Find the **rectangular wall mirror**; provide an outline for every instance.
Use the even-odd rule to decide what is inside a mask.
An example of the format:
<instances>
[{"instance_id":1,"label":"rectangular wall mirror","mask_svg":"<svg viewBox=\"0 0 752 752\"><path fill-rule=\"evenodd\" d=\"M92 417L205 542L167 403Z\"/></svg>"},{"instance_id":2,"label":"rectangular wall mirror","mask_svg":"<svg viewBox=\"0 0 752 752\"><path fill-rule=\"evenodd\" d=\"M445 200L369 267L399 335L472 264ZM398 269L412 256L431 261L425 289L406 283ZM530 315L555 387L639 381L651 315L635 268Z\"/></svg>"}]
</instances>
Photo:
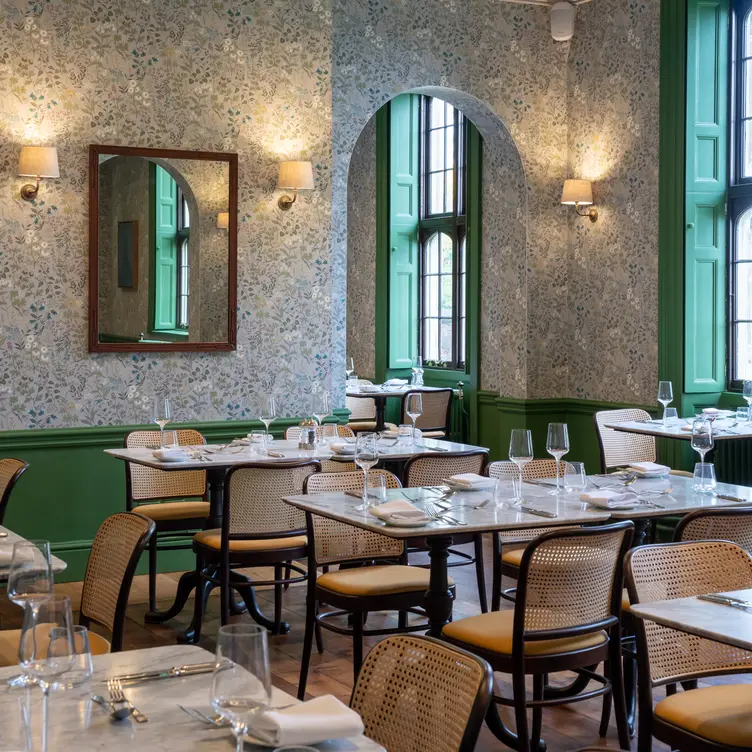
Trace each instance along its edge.
<instances>
[{"instance_id":1,"label":"rectangular wall mirror","mask_svg":"<svg viewBox=\"0 0 752 752\"><path fill-rule=\"evenodd\" d=\"M236 349L237 154L93 145L89 146L89 352L148 351L224 351Z\"/></svg>"}]
</instances>

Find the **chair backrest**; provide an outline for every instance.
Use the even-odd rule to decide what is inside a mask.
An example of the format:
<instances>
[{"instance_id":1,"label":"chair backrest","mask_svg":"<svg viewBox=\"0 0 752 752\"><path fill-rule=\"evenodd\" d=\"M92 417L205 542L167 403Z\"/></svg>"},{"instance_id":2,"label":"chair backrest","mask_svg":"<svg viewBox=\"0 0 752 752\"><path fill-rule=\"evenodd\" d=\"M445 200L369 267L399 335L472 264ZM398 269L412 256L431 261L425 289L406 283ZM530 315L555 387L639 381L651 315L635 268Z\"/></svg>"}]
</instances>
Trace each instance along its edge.
<instances>
[{"instance_id":1,"label":"chair backrest","mask_svg":"<svg viewBox=\"0 0 752 752\"><path fill-rule=\"evenodd\" d=\"M346 406L350 413L349 422L368 421L375 421L376 417L376 407L374 398L360 397L352 397L348 396L346 399Z\"/></svg>"},{"instance_id":2,"label":"chair backrest","mask_svg":"<svg viewBox=\"0 0 752 752\"><path fill-rule=\"evenodd\" d=\"M229 509L227 530L231 536L252 538L257 537L264 538L281 536L292 533L302 533L306 528L305 513L281 500L287 496L303 494L306 477L321 470L317 461L301 461L280 463L258 462L233 467L227 474L225 509Z\"/></svg>"},{"instance_id":3,"label":"chair backrest","mask_svg":"<svg viewBox=\"0 0 752 752\"><path fill-rule=\"evenodd\" d=\"M309 526L309 538L312 537L314 544L311 548L317 564L321 565L344 561L401 557L404 552L404 542L318 515L311 515ZM330 492L363 491L364 477L363 472L324 473L313 474L306 479L304 492L313 495ZM369 475L375 474L384 476L387 488L400 488L401 484L398 478L388 471L378 469L369 471Z\"/></svg>"},{"instance_id":4,"label":"chair backrest","mask_svg":"<svg viewBox=\"0 0 752 752\"><path fill-rule=\"evenodd\" d=\"M324 473L339 473L356 472L358 469L357 465L351 461L342 461L333 457L329 459L319 459L321 466L321 471Z\"/></svg>"},{"instance_id":5,"label":"chair backrest","mask_svg":"<svg viewBox=\"0 0 752 752\"><path fill-rule=\"evenodd\" d=\"M447 453L415 456L406 462L403 475L404 485L408 487L414 487L441 484L444 479L456 474L467 473L482 474L489 455L484 451L470 451L466 452Z\"/></svg>"},{"instance_id":6,"label":"chair backrest","mask_svg":"<svg viewBox=\"0 0 752 752\"><path fill-rule=\"evenodd\" d=\"M285 440L296 440L299 438L301 430L301 426L289 426L285 432ZM355 436L354 432L346 426L337 424L337 433L340 438L351 438ZM320 439L322 435L323 429L322 427L317 427L316 430L318 439Z\"/></svg>"},{"instance_id":7,"label":"chair backrest","mask_svg":"<svg viewBox=\"0 0 752 752\"><path fill-rule=\"evenodd\" d=\"M491 667L484 660L465 651L433 638L404 635L384 639L372 648L362 666L349 704L362 718L367 736L391 752L471 752L475 747L479 731L492 696L493 682Z\"/></svg>"},{"instance_id":8,"label":"chair backrest","mask_svg":"<svg viewBox=\"0 0 752 752\"><path fill-rule=\"evenodd\" d=\"M453 390L450 388L438 390L409 390L403 395L401 405L401 424L412 424L412 420L407 414L407 400L411 394L420 394L422 398L423 413L416 419L415 426L421 430L442 431L448 432L449 428Z\"/></svg>"},{"instance_id":9,"label":"chair backrest","mask_svg":"<svg viewBox=\"0 0 752 752\"><path fill-rule=\"evenodd\" d=\"M599 443L601 458L601 468L604 473L609 469L628 465L633 462L656 462L656 446L654 437L617 431L606 427L607 423L647 420L651 418L650 414L644 410L636 408L602 411L595 413L594 419Z\"/></svg>"},{"instance_id":10,"label":"chair backrest","mask_svg":"<svg viewBox=\"0 0 752 752\"><path fill-rule=\"evenodd\" d=\"M553 459L535 459L525 465L523 469L523 479L532 480L539 478L555 478L557 473L556 466L557 462ZM519 478L519 470L515 463L508 461L498 461L487 464L486 473L489 477L504 480L515 480ZM562 477L567 464L563 459L559 466L559 471Z\"/></svg>"},{"instance_id":11,"label":"chair backrest","mask_svg":"<svg viewBox=\"0 0 752 752\"><path fill-rule=\"evenodd\" d=\"M89 556L82 589L80 616L82 624L86 626L93 621L109 629L112 634L112 651L121 650L128 597L136 567L143 551L155 529L155 522L137 513L126 512L114 514L103 521L94 539Z\"/></svg>"},{"instance_id":12,"label":"chair backrest","mask_svg":"<svg viewBox=\"0 0 752 752\"><path fill-rule=\"evenodd\" d=\"M0 459L0 524L3 523L12 490L20 477L30 465L22 460L11 458Z\"/></svg>"},{"instance_id":13,"label":"chair backrest","mask_svg":"<svg viewBox=\"0 0 752 752\"><path fill-rule=\"evenodd\" d=\"M183 471L162 471L133 463L125 462L126 480L126 492L127 510L131 509L134 502L175 498L206 497L206 471L187 470ZM160 439L160 431L140 430L128 433L125 439L125 448L140 448L158 446ZM182 446L202 445L206 443L204 438L198 431L191 429L176 429L178 444Z\"/></svg>"},{"instance_id":14,"label":"chair backrest","mask_svg":"<svg viewBox=\"0 0 752 752\"><path fill-rule=\"evenodd\" d=\"M674 541L716 540L731 541L745 550L748 554L752 554L752 509L706 509L696 511L682 518L675 531Z\"/></svg>"},{"instance_id":15,"label":"chair backrest","mask_svg":"<svg viewBox=\"0 0 752 752\"><path fill-rule=\"evenodd\" d=\"M523 650L523 641L538 633L560 634L566 637L569 630L585 633L618 624L621 602L622 562L632 540L634 525L629 521L604 526L551 531L540 536L528 544L521 559L515 608L513 650Z\"/></svg>"},{"instance_id":16,"label":"chair backrest","mask_svg":"<svg viewBox=\"0 0 752 752\"><path fill-rule=\"evenodd\" d=\"M675 599L716 592L750 588L752 584L752 558L736 544L723 541L697 541L637 547L627 554L625 569L626 582L632 604ZM644 655L647 663L641 667L646 679L640 683L645 686L672 683L687 677L749 671L752 667L752 653L656 624L648 620L636 619L636 633L642 645L638 650L638 659Z\"/></svg>"}]
</instances>

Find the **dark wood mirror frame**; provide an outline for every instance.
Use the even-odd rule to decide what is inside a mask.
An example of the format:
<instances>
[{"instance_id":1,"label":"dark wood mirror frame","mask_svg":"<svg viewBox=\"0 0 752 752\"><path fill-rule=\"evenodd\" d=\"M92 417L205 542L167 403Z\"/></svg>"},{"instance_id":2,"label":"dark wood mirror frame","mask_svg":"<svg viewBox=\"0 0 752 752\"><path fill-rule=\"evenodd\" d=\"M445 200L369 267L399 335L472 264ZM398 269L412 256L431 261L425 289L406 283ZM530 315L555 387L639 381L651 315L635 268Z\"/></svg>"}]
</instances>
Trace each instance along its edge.
<instances>
[{"instance_id":1,"label":"dark wood mirror frame","mask_svg":"<svg viewBox=\"0 0 752 752\"><path fill-rule=\"evenodd\" d=\"M191 352L232 351L236 349L237 265L238 157L236 153L210 152L103 145L89 145L89 352ZM160 343L108 343L99 341L99 158L101 154L107 155L202 160L227 162L229 166L228 291L227 319L228 337L226 342Z\"/></svg>"}]
</instances>

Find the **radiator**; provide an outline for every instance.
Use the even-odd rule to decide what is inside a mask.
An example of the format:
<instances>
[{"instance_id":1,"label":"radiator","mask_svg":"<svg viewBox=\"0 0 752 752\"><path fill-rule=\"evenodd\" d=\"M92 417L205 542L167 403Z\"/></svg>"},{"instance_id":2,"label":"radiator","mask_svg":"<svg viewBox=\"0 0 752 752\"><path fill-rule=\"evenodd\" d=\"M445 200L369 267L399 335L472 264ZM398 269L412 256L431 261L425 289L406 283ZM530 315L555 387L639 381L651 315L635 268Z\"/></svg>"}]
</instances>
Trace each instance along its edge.
<instances>
[{"instance_id":1,"label":"radiator","mask_svg":"<svg viewBox=\"0 0 752 752\"><path fill-rule=\"evenodd\" d=\"M741 485L752 485L752 439L732 439L719 441L715 445L713 460L715 465L717 478L719 481Z\"/></svg>"},{"instance_id":2,"label":"radiator","mask_svg":"<svg viewBox=\"0 0 752 752\"><path fill-rule=\"evenodd\" d=\"M464 383L459 381L454 391L454 396L452 404L451 415L450 437L452 441L463 443L465 442L468 434L468 427L469 417L466 412L464 402Z\"/></svg>"}]
</instances>

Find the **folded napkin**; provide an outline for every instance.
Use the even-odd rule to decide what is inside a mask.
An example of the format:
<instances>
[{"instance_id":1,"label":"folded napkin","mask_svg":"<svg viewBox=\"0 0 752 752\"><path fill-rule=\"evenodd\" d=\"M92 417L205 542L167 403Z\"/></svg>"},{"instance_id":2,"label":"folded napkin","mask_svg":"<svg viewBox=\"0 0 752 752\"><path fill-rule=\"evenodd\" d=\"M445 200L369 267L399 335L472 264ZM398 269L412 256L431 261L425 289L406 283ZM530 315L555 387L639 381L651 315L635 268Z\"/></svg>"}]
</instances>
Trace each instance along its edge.
<instances>
[{"instance_id":1,"label":"folded napkin","mask_svg":"<svg viewBox=\"0 0 752 752\"><path fill-rule=\"evenodd\" d=\"M454 485L471 489L478 489L485 488L495 485L495 479L473 473L462 473L452 476L448 479Z\"/></svg>"},{"instance_id":2,"label":"folded napkin","mask_svg":"<svg viewBox=\"0 0 752 752\"><path fill-rule=\"evenodd\" d=\"M393 378L384 382L384 386L399 386L408 385L408 381L405 379L397 378Z\"/></svg>"},{"instance_id":3,"label":"folded napkin","mask_svg":"<svg viewBox=\"0 0 752 752\"><path fill-rule=\"evenodd\" d=\"M628 469L633 470L639 473L654 475L664 475L670 473L670 468L667 466L652 462L636 462L630 464Z\"/></svg>"},{"instance_id":4,"label":"folded napkin","mask_svg":"<svg viewBox=\"0 0 752 752\"><path fill-rule=\"evenodd\" d=\"M184 448L178 447L172 448L164 448L153 451L153 455L156 459L164 461L186 460L190 459L190 455Z\"/></svg>"},{"instance_id":5,"label":"folded napkin","mask_svg":"<svg viewBox=\"0 0 752 752\"><path fill-rule=\"evenodd\" d=\"M710 415L729 415L733 414L733 411L724 409L712 408L704 408L702 411L703 414Z\"/></svg>"},{"instance_id":6,"label":"folded napkin","mask_svg":"<svg viewBox=\"0 0 752 752\"><path fill-rule=\"evenodd\" d=\"M292 745L309 745L331 739L351 738L363 734L364 726L360 716L332 695L324 695L282 710L268 710L255 721L252 728L252 734L273 747Z\"/></svg>"},{"instance_id":7,"label":"folded napkin","mask_svg":"<svg viewBox=\"0 0 752 752\"><path fill-rule=\"evenodd\" d=\"M360 385L360 391L366 393L373 392L377 392L381 391L381 387L374 385Z\"/></svg>"},{"instance_id":8,"label":"folded napkin","mask_svg":"<svg viewBox=\"0 0 752 752\"><path fill-rule=\"evenodd\" d=\"M633 494L603 489L584 493L580 495L580 500L586 502L595 507L603 509L618 509L622 508L627 509L632 508L636 505L637 497Z\"/></svg>"},{"instance_id":9,"label":"folded napkin","mask_svg":"<svg viewBox=\"0 0 752 752\"><path fill-rule=\"evenodd\" d=\"M431 518L422 511L417 508L407 500L396 499L379 505L369 509L370 514L384 521L394 522L405 521L424 521L428 522Z\"/></svg>"},{"instance_id":10,"label":"folded napkin","mask_svg":"<svg viewBox=\"0 0 752 752\"><path fill-rule=\"evenodd\" d=\"M356 447L356 443L337 442L333 442L329 445L333 452L340 454L354 454Z\"/></svg>"}]
</instances>

